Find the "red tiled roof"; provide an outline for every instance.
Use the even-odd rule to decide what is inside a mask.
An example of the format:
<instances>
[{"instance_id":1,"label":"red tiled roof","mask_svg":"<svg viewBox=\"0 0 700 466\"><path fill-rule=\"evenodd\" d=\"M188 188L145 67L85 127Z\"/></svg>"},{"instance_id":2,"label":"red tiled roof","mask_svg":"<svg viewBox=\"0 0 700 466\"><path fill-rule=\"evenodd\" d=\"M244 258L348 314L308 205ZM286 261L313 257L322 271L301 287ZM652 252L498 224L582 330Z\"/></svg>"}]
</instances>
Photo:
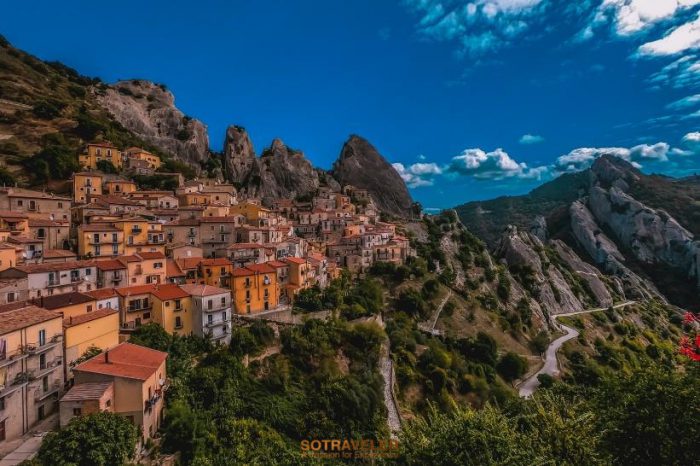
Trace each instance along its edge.
<instances>
[{"instance_id":1,"label":"red tiled roof","mask_svg":"<svg viewBox=\"0 0 700 466\"><path fill-rule=\"evenodd\" d=\"M264 247L260 244L256 243L235 243L227 247L227 249L241 249L256 248L260 248Z\"/></svg>"},{"instance_id":2,"label":"red tiled roof","mask_svg":"<svg viewBox=\"0 0 700 466\"><path fill-rule=\"evenodd\" d=\"M141 380L145 380L154 375L157 370L165 361L167 357L167 353L136 345L125 342L104 353L100 354L77 366L73 370L79 372L96 373L110 376L127 378Z\"/></svg>"},{"instance_id":3,"label":"red tiled roof","mask_svg":"<svg viewBox=\"0 0 700 466\"><path fill-rule=\"evenodd\" d=\"M94 301L94 297L78 292L70 292L61 294L40 297L32 300L32 303L45 309L54 310L58 310L65 307L80 304L82 304Z\"/></svg>"},{"instance_id":4,"label":"red tiled roof","mask_svg":"<svg viewBox=\"0 0 700 466\"><path fill-rule=\"evenodd\" d=\"M196 296L207 296L221 294L230 292L230 290L222 288L212 286L208 285L203 285L188 284L184 285L180 285L180 288L187 292L189 295Z\"/></svg>"},{"instance_id":5,"label":"red tiled roof","mask_svg":"<svg viewBox=\"0 0 700 466\"><path fill-rule=\"evenodd\" d=\"M96 261L92 260L84 260L80 261L72 261L56 263L28 264L16 266L13 268L29 274L34 273L40 273L54 271L69 270L79 268L92 267L96 266Z\"/></svg>"},{"instance_id":6,"label":"red tiled roof","mask_svg":"<svg viewBox=\"0 0 700 466\"><path fill-rule=\"evenodd\" d=\"M82 225L78 228L80 232L117 232L122 231L108 224L90 223L92 224Z\"/></svg>"},{"instance_id":7,"label":"red tiled roof","mask_svg":"<svg viewBox=\"0 0 700 466\"><path fill-rule=\"evenodd\" d=\"M232 273L234 277L245 276L251 276L255 274L256 273L247 268L235 268Z\"/></svg>"},{"instance_id":8,"label":"red tiled roof","mask_svg":"<svg viewBox=\"0 0 700 466\"><path fill-rule=\"evenodd\" d=\"M162 301L180 298L188 297L190 295L176 284L166 284L164 285L160 285L156 287L152 294Z\"/></svg>"},{"instance_id":9,"label":"red tiled roof","mask_svg":"<svg viewBox=\"0 0 700 466\"><path fill-rule=\"evenodd\" d=\"M107 271L118 270L122 270L127 268L125 264L119 260L115 259L111 259L107 260L100 260L96 261L96 265L99 270Z\"/></svg>"},{"instance_id":10,"label":"red tiled roof","mask_svg":"<svg viewBox=\"0 0 700 466\"><path fill-rule=\"evenodd\" d=\"M113 297L117 295L117 294L114 288L103 288L85 292L83 293L91 296L97 300L101 300Z\"/></svg>"},{"instance_id":11,"label":"red tiled roof","mask_svg":"<svg viewBox=\"0 0 700 466\"><path fill-rule=\"evenodd\" d=\"M273 267L279 268L288 266L289 265L285 263L280 261L272 260L274 261L268 261L267 264Z\"/></svg>"},{"instance_id":12,"label":"red tiled roof","mask_svg":"<svg viewBox=\"0 0 700 466\"><path fill-rule=\"evenodd\" d=\"M147 260L160 259L164 259L165 255L161 252L140 252L135 254L137 256L142 258L143 259Z\"/></svg>"},{"instance_id":13,"label":"red tiled roof","mask_svg":"<svg viewBox=\"0 0 700 466\"><path fill-rule=\"evenodd\" d=\"M43 252L44 259L51 258L68 258L72 257L75 258L76 254L71 251L66 250L52 249L45 249Z\"/></svg>"},{"instance_id":14,"label":"red tiled roof","mask_svg":"<svg viewBox=\"0 0 700 466\"><path fill-rule=\"evenodd\" d=\"M306 259L294 257L288 257L284 259L284 261L299 264L304 264L308 261Z\"/></svg>"},{"instance_id":15,"label":"red tiled roof","mask_svg":"<svg viewBox=\"0 0 700 466\"><path fill-rule=\"evenodd\" d=\"M61 318L61 314L57 312L48 310L32 305L23 304L19 308L12 306L7 310L0 311L0 335L1 335L43 322L59 318Z\"/></svg>"},{"instance_id":16,"label":"red tiled roof","mask_svg":"<svg viewBox=\"0 0 700 466\"><path fill-rule=\"evenodd\" d=\"M114 289L118 294L123 297L151 293L155 290L155 284L150 284L146 285L139 285Z\"/></svg>"},{"instance_id":17,"label":"red tiled roof","mask_svg":"<svg viewBox=\"0 0 700 466\"><path fill-rule=\"evenodd\" d=\"M262 263L264 264L251 264L246 266L246 267L254 272L261 273L272 273L277 271L272 267L266 263Z\"/></svg>"},{"instance_id":18,"label":"red tiled roof","mask_svg":"<svg viewBox=\"0 0 700 466\"><path fill-rule=\"evenodd\" d=\"M70 317L63 320L63 327L68 328L86 323L115 314L119 312L117 309L108 308L104 308L95 311L80 315ZM118 332L118 327L115 327L114 330Z\"/></svg>"},{"instance_id":19,"label":"red tiled roof","mask_svg":"<svg viewBox=\"0 0 700 466\"><path fill-rule=\"evenodd\" d=\"M172 259L166 259L166 277L174 277L185 276L185 274L180 268L176 261Z\"/></svg>"}]
</instances>

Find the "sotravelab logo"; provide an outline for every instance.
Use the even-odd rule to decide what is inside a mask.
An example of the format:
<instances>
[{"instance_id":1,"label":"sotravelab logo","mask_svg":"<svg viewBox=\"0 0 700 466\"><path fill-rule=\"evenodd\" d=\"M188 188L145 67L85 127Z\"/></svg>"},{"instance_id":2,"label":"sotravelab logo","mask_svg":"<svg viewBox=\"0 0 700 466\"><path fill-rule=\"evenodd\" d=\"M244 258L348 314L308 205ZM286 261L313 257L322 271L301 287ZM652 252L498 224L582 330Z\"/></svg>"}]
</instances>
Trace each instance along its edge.
<instances>
[{"instance_id":1,"label":"sotravelab logo","mask_svg":"<svg viewBox=\"0 0 700 466\"><path fill-rule=\"evenodd\" d=\"M398 457L399 447L399 442L395 439L380 440L368 439L315 439L311 440L301 440L300 445L302 456L311 458L324 459L375 459L379 458L388 459L394 459Z\"/></svg>"}]
</instances>

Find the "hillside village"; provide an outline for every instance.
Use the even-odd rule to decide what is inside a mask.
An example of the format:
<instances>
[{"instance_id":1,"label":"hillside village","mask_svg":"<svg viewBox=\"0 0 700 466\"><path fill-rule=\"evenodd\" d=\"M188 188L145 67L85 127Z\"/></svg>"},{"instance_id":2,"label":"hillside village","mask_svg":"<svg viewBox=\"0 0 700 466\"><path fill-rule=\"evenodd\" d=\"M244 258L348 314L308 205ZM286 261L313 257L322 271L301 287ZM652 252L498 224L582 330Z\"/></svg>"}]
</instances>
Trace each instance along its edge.
<instances>
[{"instance_id":1,"label":"hillside village","mask_svg":"<svg viewBox=\"0 0 700 466\"><path fill-rule=\"evenodd\" d=\"M363 276L375 262L402 263L414 253L395 223L383 221L369 192L346 185L340 191L323 186L306 199L262 199L240 195L234 186L217 179L196 179L185 182L182 176L173 175L174 190L142 190L128 175L153 173L161 164L158 156L134 147L123 151L105 142L88 145L79 157L83 170L72 175L72 197L14 187L0 188L0 407L3 411L2 440L11 441L21 437L58 409L61 426L80 414L108 410L125 415L140 427L144 442L156 432L162 420L163 392L169 387L164 362L167 354L128 343L130 333L146 324L157 323L172 335L197 335L228 346L235 316L277 315L291 311L296 295L308 288L324 288L345 270L352 276ZM95 348L105 352L86 361L85 354ZM101 173L106 160L116 173Z\"/></svg>"}]
</instances>

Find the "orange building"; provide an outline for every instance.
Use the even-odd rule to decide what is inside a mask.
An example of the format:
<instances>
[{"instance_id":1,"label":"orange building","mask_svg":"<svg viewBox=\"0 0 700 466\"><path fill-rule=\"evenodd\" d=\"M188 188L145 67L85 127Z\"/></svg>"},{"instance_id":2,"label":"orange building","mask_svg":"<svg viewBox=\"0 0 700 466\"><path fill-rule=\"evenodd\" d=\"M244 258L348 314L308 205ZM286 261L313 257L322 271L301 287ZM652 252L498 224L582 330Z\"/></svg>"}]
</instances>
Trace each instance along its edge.
<instances>
[{"instance_id":1,"label":"orange building","mask_svg":"<svg viewBox=\"0 0 700 466\"><path fill-rule=\"evenodd\" d=\"M234 268L231 285L234 310L237 314L251 314L276 309L279 304L280 291L277 280L277 269L265 263L263 264L251 264L242 268Z\"/></svg>"}]
</instances>

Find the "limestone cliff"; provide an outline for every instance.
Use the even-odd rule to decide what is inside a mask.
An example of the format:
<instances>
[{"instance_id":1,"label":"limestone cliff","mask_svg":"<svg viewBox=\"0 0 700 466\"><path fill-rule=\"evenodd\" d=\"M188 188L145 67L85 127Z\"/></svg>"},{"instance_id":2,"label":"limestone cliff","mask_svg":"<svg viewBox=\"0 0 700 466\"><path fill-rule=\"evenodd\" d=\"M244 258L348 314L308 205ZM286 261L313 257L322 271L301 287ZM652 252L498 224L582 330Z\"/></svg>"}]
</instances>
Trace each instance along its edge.
<instances>
[{"instance_id":1,"label":"limestone cliff","mask_svg":"<svg viewBox=\"0 0 700 466\"><path fill-rule=\"evenodd\" d=\"M126 80L107 87L103 93L98 94L97 100L121 125L144 140L185 162L195 167L208 158L209 150L209 143L206 126L201 122L187 116L175 106L173 94L162 85L143 80Z\"/></svg>"}]
</instances>

